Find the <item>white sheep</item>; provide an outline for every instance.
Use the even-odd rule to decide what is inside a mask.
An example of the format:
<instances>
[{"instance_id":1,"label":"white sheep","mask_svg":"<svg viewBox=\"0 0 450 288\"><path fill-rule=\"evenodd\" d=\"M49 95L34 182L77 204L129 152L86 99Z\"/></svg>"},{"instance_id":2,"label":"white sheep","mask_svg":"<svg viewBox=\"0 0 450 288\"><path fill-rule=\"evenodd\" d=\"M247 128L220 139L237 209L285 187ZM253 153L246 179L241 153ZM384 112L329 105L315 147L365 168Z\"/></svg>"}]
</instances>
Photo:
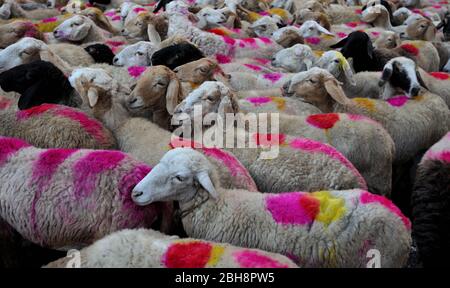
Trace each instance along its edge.
<instances>
[{"instance_id":1,"label":"white sheep","mask_svg":"<svg viewBox=\"0 0 450 288\"><path fill-rule=\"evenodd\" d=\"M304 137L325 143L334 147L352 162L368 183L369 190L382 195L389 195L391 189L392 163L395 151L393 141L385 129L379 124L368 118L357 115L343 114L314 114L302 117L285 115L283 112L287 109L286 105L281 105L275 115L279 114L279 135L274 139L281 139L286 138L286 143L290 143L289 137ZM178 105L174 113L174 119L183 121L187 114L191 121L197 117L195 107L202 107L202 115L213 113L222 113L222 111L239 115L239 106L230 90L219 82L205 82L195 90ZM230 149L251 172L258 185L262 186L269 176L264 174L267 169L253 165L259 153L251 153L244 149ZM274 165L280 167L296 160L285 160L285 162L275 159L274 164L266 163L260 159L262 165ZM316 108L311 109L311 104L305 104L302 108L305 115L309 109L311 114L317 112ZM376 142L380 145L367 145L368 138ZM298 164L289 169L283 169L283 172L297 169ZM274 167L272 173L280 173L279 168ZM260 125L263 134L268 129ZM284 180L285 174L277 178ZM305 142L305 140L299 140L298 143ZM253 103L256 107L259 103ZM205 129L209 127L205 123ZM288 150L287 153L294 154ZM290 172L296 174L297 172Z\"/></svg>"},{"instance_id":2,"label":"white sheep","mask_svg":"<svg viewBox=\"0 0 450 288\"><path fill-rule=\"evenodd\" d=\"M396 147L395 151L395 162L400 163L410 160L419 152L428 148L445 134L449 129L450 111L442 98L429 92L415 91L420 94L412 99L406 96L394 97L386 101L364 98L358 98L348 99L335 77L324 69L314 67L308 71L296 74L291 81L287 92L316 106L324 113L337 112L353 113L367 116L381 123L391 135Z\"/></svg>"},{"instance_id":3,"label":"white sheep","mask_svg":"<svg viewBox=\"0 0 450 288\"><path fill-rule=\"evenodd\" d=\"M308 70L315 65L316 61L318 60L309 46L301 44L297 44L289 48L286 48L278 52L273 56L272 65L276 67L285 69L287 72L294 73Z\"/></svg>"},{"instance_id":4,"label":"white sheep","mask_svg":"<svg viewBox=\"0 0 450 288\"><path fill-rule=\"evenodd\" d=\"M277 194L250 193L244 190L228 190L221 187L218 181L219 175L204 156L191 149L170 150L144 179L133 190L132 198L136 204L144 206L159 201L179 201L184 228L189 236L208 240L225 242L287 255L302 267L366 267L368 252L375 248L381 252L381 267L401 267L406 264L411 243L410 222L395 205L385 198L362 190L324 191L309 193L298 192Z\"/></svg>"},{"instance_id":5,"label":"white sheep","mask_svg":"<svg viewBox=\"0 0 450 288\"><path fill-rule=\"evenodd\" d=\"M0 217L7 222L26 239L41 246L61 250L82 247L115 231L130 228L149 228L158 218L163 220L163 229L172 222L170 204L160 203L143 208L134 204L131 199L131 190L152 168L119 151L75 149L38 149L18 139L0 137L0 178L2 184L0 188Z\"/></svg>"},{"instance_id":6,"label":"white sheep","mask_svg":"<svg viewBox=\"0 0 450 288\"><path fill-rule=\"evenodd\" d=\"M115 56L112 63L116 66L123 66L127 67L134 66L151 66L151 57L155 51L159 49L158 45L145 41L141 41L134 44L130 45L126 47Z\"/></svg>"},{"instance_id":7,"label":"white sheep","mask_svg":"<svg viewBox=\"0 0 450 288\"><path fill-rule=\"evenodd\" d=\"M290 259L284 256L255 249L242 248L223 243L219 243L189 238L180 239L176 236L168 236L154 230L140 229L136 230L123 230L109 235L80 251L81 268L294 268L298 267ZM70 257L65 257L48 264L44 268L69 268ZM193 255L192 251L197 251Z\"/></svg>"},{"instance_id":8,"label":"white sheep","mask_svg":"<svg viewBox=\"0 0 450 288\"><path fill-rule=\"evenodd\" d=\"M125 103L127 99L128 90L114 81L112 77L102 69L88 69L84 68L75 70L70 79L76 89L89 106L93 115L113 131L114 135L117 140L119 149L152 166L156 165L166 151L172 147L177 147L178 138L172 139L171 133L161 128L157 125L143 118L138 117L132 118ZM252 191L256 191L256 186L253 180L247 171L237 159L231 154L219 149L203 149L202 152L209 157L213 163L215 163L222 173L223 179L222 185L226 187L244 188ZM178 80L174 79L165 85L168 110L172 111L171 105L173 100L177 101L178 91L175 87ZM92 78L96 78L98 84L99 78L104 79L105 86L96 84L90 87ZM74 76L77 80L73 80Z\"/></svg>"}]
</instances>

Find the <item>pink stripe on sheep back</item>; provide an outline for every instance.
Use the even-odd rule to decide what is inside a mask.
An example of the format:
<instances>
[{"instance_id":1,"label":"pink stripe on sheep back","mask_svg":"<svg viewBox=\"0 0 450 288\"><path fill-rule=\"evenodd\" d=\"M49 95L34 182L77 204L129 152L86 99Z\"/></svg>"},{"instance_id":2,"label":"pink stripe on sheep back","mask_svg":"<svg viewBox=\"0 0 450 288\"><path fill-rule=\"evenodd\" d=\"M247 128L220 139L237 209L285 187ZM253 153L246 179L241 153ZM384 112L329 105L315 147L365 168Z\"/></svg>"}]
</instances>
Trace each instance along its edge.
<instances>
[{"instance_id":1,"label":"pink stripe on sheep back","mask_svg":"<svg viewBox=\"0 0 450 288\"><path fill-rule=\"evenodd\" d=\"M399 208L394 205L391 201L384 197L379 195L372 194L368 192L364 191L360 196L360 202L363 204L377 203L380 204L389 210L400 218L404 224L408 229L411 229L411 223L410 221L407 217L403 215Z\"/></svg>"},{"instance_id":2,"label":"pink stripe on sheep back","mask_svg":"<svg viewBox=\"0 0 450 288\"><path fill-rule=\"evenodd\" d=\"M27 143L19 139L2 137L0 135L0 167L5 164L12 155L19 151L23 148L29 147L31 146Z\"/></svg>"},{"instance_id":3,"label":"pink stripe on sheep back","mask_svg":"<svg viewBox=\"0 0 450 288\"><path fill-rule=\"evenodd\" d=\"M31 181L30 180L29 186L36 185L36 189L34 197L31 206L30 217L32 233L41 241L41 236L37 226L36 215L36 205L45 190L50 183L54 174L57 170L60 164L61 164L69 157L78 150L74 149L49 149L42 152L37 160L33 165Z\"/></svg>"},{"instance_id":4,"label":"pink stripe on sheep back","mask_svg":"<svg viewBox=\"0 0 450 288\"><path fill-rule=\"evenodd\" d=\"M409 98L406 96L403 95L399 96L393 97L385 101L387 102L392 106L397 107L401 107L405 105L408 101Z\"/></svg>"},{"instance_id":5,"label":"pink stripe on sheep back","mask_svg":"<svg viewBox=\"0 0 450 288\"><path fill-rule=\"evenodd\" d=\"M286 225L294 224L299 225L309 225L313 223L315 218L320 211L320 204L319 200L304 193L293 192L289 193L284 193L266 197L266 208L271 214L275 222Z\"/></svg>"},{"instance_id":6,"label":"pink stripe on sheep back","mask_svg":"<svg viewBox=\"0 0 450 288\"><path fill-rule=\"evenodd\" d=\"M227 167L233 177L244 177L247 190L252 191L258 191L256 184L245 167L232 155L220 149L216 148L202 148L204 155L211 157L220 161Z\"/></svg>"},{"instance_id":7,"label":"pink stripe on sheep back","mask_svg":"<svg viewBox=\"0 0 450 288\"><path fill-rule=\"evenodd\" d=\"M139 66L132 66L128 68L128 71L129 75L135 78L136 78L140 77L142 73L146 70L147 67Z\"/></svg>"},{"instance_id":8,"label":"pink stripe on sheep back","mask_svg":"<svg viewBox=\"0 0 450 288\"><path fill-rule=\"evenodd\" d=\"M263 255L256 251L245 250L243 251L234 253L233 256L242 268L288 268L289 266L267 256Z\"/></svg>"},{"instance_id":9,"label":"pink stripe on sheep back","mask_svg":"<svg viewBox=\"0 0 450 288\"><path fill-rule=\"evenodd\" d=\"M117 228L137 227L140 225L145 225L145 227L150 227L156 216L155 205L153 204L145 206L139 206L134 203L131 197L132 189L151 171L151 167L142 163L138 163L131 170L122 177L119 183L119 193L120 201L122 204L122 214L113 216L117 219L115 224Z\"/></svg>"},{"instance_id":10,"label":"pink stripe on sheep back","mask_svg":"<svg viewBox=\"0 0 450 288\"><path fill-rule=\"evenodd\" d=\"M16 113L16 118L19 120L25 120L32 117L40 115L48 111L57 107L59 106L55 104L41 104L43 105L35 106L33 107L25 110L21 110Z\"/></svg>"},{"instance_id":11,"label":"pink stripe on sheep back","mask_svg":"<svg viewBox=\"0 0 450 288\"><path fill-rule=\"evenodd\" d=\"M359 183L363 189L367 189L367 185L364 179L359 172L348 159L335 149L332 147L320 142L305 138L297 138L292 140L289 145L294 149L298 149L316 153L321 153L327 155L343 164L346 167L358 178Z\"/></svg>"},{"instance_id":12,"label":"pink stripe on sheep back","mask_svg":"<svg viewBox=\"0 0 450 288\"><path fill-rule=\"evenodd\" d=\"M226 55L222 54L216 54L216 60L217 60L219 64L223 64L230 63L232 62L232 58Z\"/></svg>"},{"instance_id":13,"label":"pink stripe on sheep back","mask_svg":"<svg viewBox=\"0 0 450 288\"><path fill-rule=\"evenodd\" d=\"M90 152L76 162L73 168L74 194L77 199L89 197L95 189L98 176L102 173L106 171L115 169L126 156L124 153L117 151L112 151L98 150Z\"/></svg>"}]
</instances>

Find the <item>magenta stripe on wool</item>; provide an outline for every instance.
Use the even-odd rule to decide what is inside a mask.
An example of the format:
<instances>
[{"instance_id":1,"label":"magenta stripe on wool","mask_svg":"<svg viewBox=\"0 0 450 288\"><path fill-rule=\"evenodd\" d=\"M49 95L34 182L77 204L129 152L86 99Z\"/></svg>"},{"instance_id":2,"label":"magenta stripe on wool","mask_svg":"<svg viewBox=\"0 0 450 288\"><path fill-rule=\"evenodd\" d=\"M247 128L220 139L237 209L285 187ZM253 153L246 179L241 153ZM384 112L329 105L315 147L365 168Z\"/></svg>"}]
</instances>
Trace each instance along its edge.
<instances>
[{"instance_id":1,"label":"magenta stripe on wool","mask_svg":"<svg viewBox=\"0 0 450 288\"><path fill-rule=\"evenodd\" d=\"M29 186L36 185L36 189L34 197L32 202L30 214L31 226L32 232L40 241L41 236L39 231L37 227L36 216L36 205L41 197L43 192L47 189L49 184L50 184L54 174L62 163L75 152L78 150L74 149L50 149L48 150L44 150L39 156L39 157L33 166L31 181L30 180Z\"/></svg>"},{"instance_id":2,"label":"magenta stripe on wool","mask_svg":"<svg viewBox=\"0 0 450 288\"><path fill-rule=\"evenodd\" d=\"M74 193L76 198L79 199L89 197L95 189L97 180L101 173L106 171L115 169L126 156L123 152L115 151L99 150L90 152L76 162L73 168Z\"/></svg>"},{"instance_id":3,"label":"magenta stripe on wool","mask_svg":"<svg viewBox=\"0 0 450 288\"><path fill-rule=\"evenodd\" d=\"M27 147L31 146L27 143L19 139L12 138L0 137L0 166L4 165L12 155L19 151L23 148Z\"/></svg>"}]
</instances>

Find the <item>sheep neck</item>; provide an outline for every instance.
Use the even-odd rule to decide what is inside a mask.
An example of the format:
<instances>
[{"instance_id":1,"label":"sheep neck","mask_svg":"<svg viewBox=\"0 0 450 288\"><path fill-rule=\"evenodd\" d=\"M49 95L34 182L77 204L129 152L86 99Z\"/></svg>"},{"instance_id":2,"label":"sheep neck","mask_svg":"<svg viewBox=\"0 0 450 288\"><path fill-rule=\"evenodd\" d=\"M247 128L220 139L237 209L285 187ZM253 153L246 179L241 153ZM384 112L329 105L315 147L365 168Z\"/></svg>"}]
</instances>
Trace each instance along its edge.
<instances>
[{"instance_id":1,"label":"sheep neck","mask_svg":"<svg viewBox=\"0 0 450 288\"><path fill-rule=\"evenodd\" d=\"M92 23L88 34L82 41L83 43L100 42L106 42L107 40L107 39L100 29L95 26L96 25Z\"/></svg>"},{"instance_id":2,"label":"sheep neck","mask_svg":"<svg viewBox=\"0 0 450 288\"><path fill-rule=\"evenodd\" d=\"M106 127L112 131L116 131L123 125L131 118L127 110L121 102L115 99L107 98L106 96L107 101L99 102L93 110L93 114L95 118L102 120Z\"/></svg>"},{"instance_id":3,"label":"sheep neck","mask_svg":"<svg viewBox=\"0 0 450 288\"><path fill-rule=\"evenodd\" d=\"M375 26L374 27L384 28L383 29L389 30L393 30L393 26L391 24L390 20L390 16L384 11L371 23Z\"/></svg>"}]
</instances>

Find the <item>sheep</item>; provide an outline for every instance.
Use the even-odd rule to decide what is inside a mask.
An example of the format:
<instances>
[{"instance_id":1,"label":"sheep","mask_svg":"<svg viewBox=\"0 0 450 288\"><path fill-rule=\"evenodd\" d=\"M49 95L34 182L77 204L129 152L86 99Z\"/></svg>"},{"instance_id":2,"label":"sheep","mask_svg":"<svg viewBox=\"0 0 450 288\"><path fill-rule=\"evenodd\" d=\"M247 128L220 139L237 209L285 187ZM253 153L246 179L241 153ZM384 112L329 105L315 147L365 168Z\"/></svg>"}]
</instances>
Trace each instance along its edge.
<instances>
[{"instance_id":1,"label":"sheep","mask_svg":"<svg viewBox=\"0 0 450 288\"><path fill-rule=\"evenodd\" d=\"M439 71L443 71L448 72L445 67L446 67L448 62L450 59L450 43L446 42L433 42L433 44L437 50L439 55L440 61L439 67Z\"/></svg>"},{"instance_id":2,"label":"sheep","mask_svg":"<svg viewBox=\"0 0 450 288\"><path fill-rule=\"evenodd\" d=\"M300 34L304 39L306 44L315 50L327 50L333 45L339 42L339 38L332 33L321 26L315 21L309 20L304 22L298 30Z\"/></svg>"},{"instance_id":3,"label":"sheep","mask_svg":"<svg viewBox=\"0 0 450 288\"><path fill-rule=\"evenodd\" d=\"M114 35L120 34L120 30L116 29L107 18L100 9L93 7L89 7L79 12L79 15L82 15L90 18L98 27L107 31Z\"/></svg>"},{"instance_id":4,"label":"sheep","mask_svg":"<svg viewBox=\"0 0 450 288\"><path fill-rule=\"evenodd\" d=\"M115 56L112 61L115 66L124 66L128 67L135 66L140 66L142 67L151 65L151 59L154 52L158 50L157 45L149 42L141 41L131 45L127 46Z\"/></svg>"},{"instance_id":5,"label":"sheep","mask_svg":"<svg viewBox=\"0 0 450 288\"><path fill-rule=\"evenodd\" d=\"M0 49L4 49L9 46L17 42L21 39L25 37L30 37L42 40L44 39L44 36L31 21L15 21L10 23L6 24L0 26Z\"/></svg>"},{"instance_id":6,"label":"sheep","mask_svg":"<svg viewBox=\"0 0 450 288\"><path fill-rule=\"evenodd\" d=\"M436 27L438 30L442 28L443 28L444 41L449 41L450 39L450 14L447 14L442 20Z\"/></svg>"},{"instance_id":7,"label":"sheep","mask_svg":"<svg viewBox=\"0 0 450 288\"><path fill-rule=\"evenodd\" d=\"M313 114L319 114L321 113L319 109L311 105L297 100L292 98L287 97L267 96L259 96L255 97L247 97L239 100L239 107L242 112L247 113L279 113L296 116L305 116ZM272 95L270 94L261 94L264 95Z\"/></svg>"},{"instance_id":8,"label":"sheep","mask_svg":"<svg viewBox=\"0 0 450 288\"><path fill-rule=\"evenodd\" d=\"M349 36L331 47L336 48L342 47L341 52L346 58L353 58L353 67L355 72L368 71L378 71L382 70L387 61L395 57L404 56L411 58L417 61L421 67L427 71L436 71L439 67L439 55L435 47L430 43L423 41L418 41L406 42L394 49L374 49L371 41L368 35L363 32L357 31L349 34Z\"/></svg>"},{"instance_id":9,"label":"sheep","mask_svg":"<svg viewBox=\"0 0 450 288\"><path fill-rule=\"evenodd\" d=\"M375 49L384 48L391 49L396 48L396 47L401 45L401 42L400 37L396 32L390 31L383 31L373 43L373 45Z\"/></svg>"},{"instance_id":10,"label":"sheep","mask_svg":"<svg viewBox=\"0 0 450 288\"><path fill-rule=\"evenodd\" d=\"M172 221L171 217L167 217L171 212L171 203L159 203L144 208L136 206L131 200L131 190L152 168L119 151L76 149L42 149L34 147L23 141L14 138L0 137L0 177L2 181L0 201L0 216L26 239L41 246L59 250L68 250L68 248L80 248L115 231L127 228L148 228L159 219L163 219L161 231L168 231ZM89 217L86 217L86 211L90 211Z\"/></svg>"},{"instance_id":11,"label":"sheep","mask_svg":"<svg viewBox=\"0 0 450 288\"><path fill-rule=\"evenodd\" d=\"M54 30L53 35L57 41L62 41L83 44L95 42L106 43L117 40L122 43L124 39L120 37L109 38L108 32L100 28L89 18L85 16L81 15L76 15L61 23L58 27Z\"/></svg>"},{"instance_id":12,"label":"sheep","mask_svg":"<svg viewBox=\"0 0 450 288\"><path fill-rule=\"evenodd\" d=\"M143 118L137 117L132 117L124 103L129 102L131 96L126 96L127 89L115 83L111 76L99 69L88 69L84 68L75 70L70 79L84 100L88 103L93 115L104 123L113 132L121 151L128 153L138 159L152 166L156 165L167 150L171 147L177 147L177 138L173 139L171 133ZM223 187L248 189L250 191L257 191L256 185L246 169L242 165L232 154L220 149L215 149L199 148L218 168L221 171ZM106 86L102 87L96 84L90 82L93 77L104 79L103 83L108 83L111 87ZM151 146L151 151L146 148ZM171 110L170 105L168 110Z\"/></svg>"},{"instance_id":13,"label":"sheep","mask_svg":"<svg viewBox=\"0 0 450 288\"><path fill-rule=\"evenodd\" d=\"M392 12L392 22L396 24L396 25L400 25L404 23L404 22L409 16L413 15L413 12L407 8L405 7L401 7Z\"/></svg>"},{"instance_id":14,"label":"sheep","mask_svg":"<svg viewBox=\"0 0 450 288\"><path fill-rule=\"evenodd\" d=\"M173 69L187 63L198 60L204 57L204 53L198 48L194 45L189 43L180 43L163 48L159 50L152 54L151 61L152 65L163 65L173 70Z\"/></svg>"},{"instance_id":15,"label":"sheep","mask_svg":"<svg viewBox=\"0 0 450 288\"><path fill-rule=\"evenodd\" d=\"M173 1L166 6L169 20L168 36L177 35L177 34L183 36L195 45L207 56L212 56L218 54L222 54L239 58L251 56L265 58L271 57L277 51L281 50L281 46L270 39L263 38L234 39L227 37L221 37L217 35L203 31L194 26L190 20L186 5L180 1Z\"/></svg>"},{"instance_id":16,"label":"sheep","mask_svg":"<svg viewBox=\"0 0 450 288\"><path fill-rule=\"evenodd\" d=\"M153 230L144 229L132 230L126 229L110 235L81 250L81 268L298 268L288 257L259 250L236 247L228 244L223 244L189 238L180 239L176 236L168 236ZM48 264L44 268L67 268L70 258L66 257ZM191 251L197 251L202 256L193 255ZM134 255L142 255L142 257L134 257Z\"/></svg>"},{"instance_id":17,"label":"sheep","mask_svg":"<svg viewBox=\"0 0 450 288\"><path fill-rule=\"evenodd\" d=\"M74 107L80 106L81 100L75 93L69 82L62 72L51 63L43 61L35 61L30 63L17 66L0 74L0 86L3 91L8 92L14 91L21 95L17 105L20 110L27 109L45 103L52 103L63 104Z\"/></svg>"},{"instance_id":18,"label":"sheep","mask_svg":"<svg viewBox=\"0 0 450 288\"><path fill-rule=\"evenodd\" d=\"M303 117L283 115L285 113L279 115L279 130L281 139L285 138L290 135L294 137L303 137L329 144L342 153L354 164L368 182L369 190L382 195L389 195L391 187L390 183L394 153L394 142L382 126L369 118L357 115L335 114L311 114L321 111L306 103L302 106L303 114L307 115L308 111L311 115ZM234 99L233 93L223 84L219 82L205 82L188 96L175 109L173 119L184 123L186 117L185 112L193 121L197 116L195 107L202 107L202 115L207 115L211 113L221 113L221 110L239 115L239 105ZM232 152L245 164L249 164L248 169L253 173L255 181L267 181L268 176L259 174L266 170L253 166L254 160L251 154L246 154L247 150L233 149ZM370 138L381 144L376 147L370 145L364 145ZM264 132L267 128L263 124L257 123ZM285 105L278 108L282 112L287 109ZM376 166L372 160L376 158ZM285 175L278 177L284 179ZM291 168L294 172L296 168Z\"/></svg>"},{"instance_id":19,"label":"sheep","mask_svg":"<svg viewBox=\"0 0 450 288\"><path fill-rule=\"evenodd\" d=\"M291 79L294 73L283 73L277 72L261 74L248 73L244 72L232 72L227 74L228 78L229 86L234 90L238 91L245 90L262 89L277 88L281 88L285 83Z\"/></svg>"},{"instance_id":20,"label":"sheep","mask_svg":"<svg viewBox=\"0 0 450 288\"><path fill-rule=\"evenodd\" d=\"M122 35L131 40L136 41L149 41L153 43L159 43L163 39L167 38L168 23L165 15L154 15L149 12L145 13L141 13L127 23L125 25L122 31Z\"/></svg>"},{"instance_id":21,"label":"sheep","mask_svg":"<svg viewBox=\"0 0 450 288\"><path fill-rule=\"evenodd\" d=\"M113 61L115 56L110 47L104 44L94 44L87 46L84 48L86 52L88 52L90 56L94 59L95 63L105 63L111 65L113 64Z\"/></svg>"},{"instance_id":22,"label":"sheep","mask_svg":"<svg viewBox=\"0 0 450 288\"><path fill-rule=\"evenodd\" d=\"M384 126L391 136L396 146L394 163L403 163L411 159L421 151L427 149L447 132L449 128L450 111L442 98L425 91L419 91L417 97L410 99L406 96L393 97L385 101L363 98L348 99L336 79L328 71L315 67L308 71L296 74L292 79L287 92L318 107L323 113L338 112L352 113L365 115L377 121Z\"/></svg>"},{"instance_id":23,"label":"sheep","mask_svg":"<svg viewBox=\"0 0 450 288\"><path fill-rule=\"evenodd\" d=\"M198 21L196 24L197 27L203 30L207 30L213 28L220 27L225 24L226 24L227 20L227 18L224 13L226 9L215 9L211 7L207 6L205 7L204 7L198 12L196 14Z\"/></svg>"},{"instance_id":24,"label":"sheep","mask_svg":"<svg viewBox=\"0 0 450 288\"><path fill-rule=\"evenodd\" d=\"M437 30L433 23L430 19L422 18L421 19L417 19L408 25L405 32L408 37L408 38L416 40L435 41L436 35Z\"/></svg>"},{"instance_id":25,"label":"sheep","mask_svg":"<svg viewBox=\"0 0 450 288\"><path fill-rule=\"evenodd\" d=\"M367 263L366 253L373 248L383 251L381 262L382 267L402 267L406 263L411 245L410 222L395 205L385 198L359 189L339 191L322 191L311 193L298 192L277 194L249 193L244 190L228 190L220 186L217 173L204 156L190 148L170 150L144 179L134 187L132 195L134 203L143 206L159 201L179 201L183 224L188 236L214 241L225 242L287 255L302 267L365 267ZM347 235L343 239L338 236Z\"/></svg>"},{"instance_id":26,"label":"sheep","mask_svg":"<svg viewBox=\"0 0 450 288\"><path fill-rule=\"evenodd\" d=\"M309 69L314 66L317 59L312 50L309 46L301 44L297 44L289 48L286 48L276 53L273 57L272 63L271 64L275 67L283 68L287 72L294 73L304 71Z\"/></svg>"},{"instance_id":27,"label":"sheep","mask_svg":"<svg viewBox=\"0 0 450 288\"><path fill-rule=\"evenodd\" d=\"M89 53L79 46L68 44L54 44L48 45L41 41L30 37L25 37L16 43L7 47L5 50L0 51L0 72L2 72L22 64L26 64L38 60L53 60L55 65L64 72L66 72L66 67L71 66L88 66L93 64L94 60Z\"/></svg>"},{"instance_id":28,"label":"sheep","mask_svg":"<svg viewBox=\"0 0 450 288\"><path fill-rule=\"evenodd\" d=\"M316 63L317 67L325 69L333 75L336 79L342 83L342 87L348 98L355 98L360 97L373 98L378 99L381 93L381 89L379 85L379 81L381 77L381 72L359 72L354 74L349 63L341 53L337 51L332 50L324 52Z\"/></svg>"},{"instance_id":29,"label":"sheep","mask_svg":"<svg viewBox=\"0 0 450 288\"><path fill-rule=\"evenodd\" d=\"M279 29L272 34L272 38L273 40L284 48L288 48L296 44L304 44L305 41L299 32L297 27L293 26L288 26Z\"/></svg>"},{"instance_id":30,"label":"sheep","mask_svg":"<svg viewBox=\"0 0 450 288\"><path fill-rule=\"evenodd\" d=\"M14 0L5 0L5 3L3 4L2 9L4 9L9 12L8 18L10 17L23 18L28 19L39 20L48 18L56 16L60 14L58 10L56 9L36 9L28 11L24 9Z\"/></svg>"},{"instance_id":31,"label":"sheep","mask_svg":"<svg viewBox=\"0 0 450 288\"><path fill-rule=\"evenodd\" d=\"M450 161L450 133L447 133L444 137L430 148L423 157L419 165L411 199L412 207L413 236L417 244L419 257L425 267L441 267L445 264L448 254L447 248L449 240L448 225L449 219L448 194L450 185L449 181Z\"/></svg>"},{"instance_id":32,"label":"sheep","mask_svg":"<svg viewBox=\"0 0 450 288\"><path fill-rule=\"evenodd\" d=\"M376 4L378 0L375 1L370 1L362 10L361 20L365 22L370 23L375 27L381 28L387 30L399 33L405 31L406 27L402 26L392 26L391 21L392 11L388 10L389 4L384 5L380 4Z\"/></svg>"},{"instance_id":33,"label":"sheep","mask_svg":"<svg viewBox=\"0 0 450 288\"><path fill-rule=\"evenodd\" d=\"M9 102L3 101L5 109L0 110L0 135L19 138L25 140L36 147L45 148L75 148L98 149L114 149L116 146L116 141L110 131L103 126L100 122L77 109L65 106L54 104L43 104L29 109L18 111L14 108L14 102Z\"/></svg>"},{"instance_id":34,"label":"sheep","mask_svg":"<svg viewBox=\"0 0 450 288\"><path fill-rule=\"evenodd\" d=\"M275 31L278 30L280 23L280 19L276 19L273 17L268 16L264 16L259 19L251 24L248 28L252 33L256 34L257 37L266 37L270 38Z\"/></svg>"}]
</instances>

